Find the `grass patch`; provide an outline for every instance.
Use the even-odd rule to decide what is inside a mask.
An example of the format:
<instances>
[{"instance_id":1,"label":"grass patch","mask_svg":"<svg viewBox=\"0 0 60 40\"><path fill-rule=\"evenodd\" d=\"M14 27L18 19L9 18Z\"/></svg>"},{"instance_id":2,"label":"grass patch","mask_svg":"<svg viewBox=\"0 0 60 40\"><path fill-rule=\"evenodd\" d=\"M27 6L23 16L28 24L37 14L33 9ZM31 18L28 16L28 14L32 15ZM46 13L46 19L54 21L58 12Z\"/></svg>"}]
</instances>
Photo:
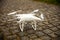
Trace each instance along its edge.
<instances>
[{"instance_id":1,"label":"grass patch","mask_svg":"<svg viewBox=\"0 0 60 40\"><path fill-rule=\"evenodd\" d=\"M56 4L60 5L60 0L35 0L33 1L45 2L51 4Z\"/></svg>"}]
</instances>

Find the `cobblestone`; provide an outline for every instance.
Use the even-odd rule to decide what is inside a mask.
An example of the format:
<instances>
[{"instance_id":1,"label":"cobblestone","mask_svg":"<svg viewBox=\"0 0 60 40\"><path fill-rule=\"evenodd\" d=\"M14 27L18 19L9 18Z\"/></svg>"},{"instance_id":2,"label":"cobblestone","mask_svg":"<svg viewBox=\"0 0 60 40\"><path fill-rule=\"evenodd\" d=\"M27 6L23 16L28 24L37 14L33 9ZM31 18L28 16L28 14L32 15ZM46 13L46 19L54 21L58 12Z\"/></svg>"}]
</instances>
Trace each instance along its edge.
<instances>
[{"instance_id":1,"label":"cobblestone","mask_svg":"<svg viewBox=\"0 0 60 40\"><path fill-rule=\"evenodd\" d=\"M36 38L33 40L43 40L40 38Z\"/></svg>"},{"instance_id":2,"label":"cobblestone","mask_svg":"<svg viewBox=\"0 0 60 40\"><path fill-rule=\"evenodd\" d=\"M15 35L10 36L12 35L8 36L7 37L8 40L13 40L17 38L17 36Z\"/></svg>"},{"instance_id":3,"label":"cobblestone","mask_svg":"<svg viewBox=\"0 0 60 40\"><path fill-rule=\"evenodd\" d=\"M48 29L49 28L48 25L45 25L41 27L44 29Z\"/></svg>"},{"instance_id":4,"label":"cobblestone","mask_svg":"<svg viewBox=\"0 0 60 40\"><path fill-rule=\"evenodd\" d=\"M55 32L57 35L58 36L60 36L60 30Z\"/></svg>"},{"instance_id":5,"label":"cobblestone","mask_svg":"<svg viewBox=\"0 0 60 40\"><path fill-rule=\"evenodd\" d=\"M48 25L49 28L53 27L55 27L51 24Z\"/></svg>"},{"instance_id":6,"label":"cobblestone","mask_svg":"<svg viewBox=\"0 0 60 40\"><path fill-rule=\"evenodd\" d=\"M40 2L38 2L30 0L2 0L2 1L1 5L2 3L0 10L0 29L2 29L2 32L4 36L3 35L4 39L9 40L59 40L60 38L60 14L59 16L60 11L60 7L56 5L48 4ZM24 10L20 13L27 13L28 11L28 13L36 9L39 9L38 16L40 13L41 12L44 14L45 20L41 22L37 22L37 30L32 30L34 29L30 26L32 25L28 25L25 27L23 32L20 31L18 24L17 25L15 21L17 20L11 21L6 21L10 18L12 18L12 15L11 17L6 15L9 13L17 10L21 10L19 9ZM0 35L0 37L1 37L1 36Z\"/></svg>"},{"instance_id":7,"label":"cobblestone","mask_svg":"<svg viewBox=\"0 0 60 40\"><path fill-rule=\"evenodd\" d=\"M24 32L20 32L16 34L18 34L18 35L22 37L23 36L28 34Z\"/></svg>"},{"instance_id":8,"label":"cobblestone","mask_svg":"<svg viewBox=\"0 0 60 40\"><path fill-rule=\"evenodd\" d=\"M39 37L43 36L45 34L43 32L39 31L38 30L35 34Z\"/></svg>"},{"instance_id":9,"label":"cobblestone","mask_svg":"<svg viewBox=\"0 0 60 40\"><path fill-rule=\"evenodd\" d=\"M60 26L58 26L56 27L60 29Z\"/></svg>"},{"instance_id":10,"label":"cobblestone","mask_svg":"<svg viewBox=\"0 0 60 40\"><path fill-rule=\"evenodd\" d=\"M42 26L39 26L38 28L37 26L37 30L43 30Z\"/></svg>"},{"instance_id":11,"label":"cobblestone","mask_svg":"<svg viewBox=\"0 0 60 40\"><path fill-rule=\"evenodd\" d=\"M29 40L29 38L25 36L20 39L22 40Z\"/></svg>"},{"instance_id":12,"label":"cobblestone","mask_svg":"<svg viewBox=\"0 0 60 40\"><path fill-rule=\"evenodd\" d=\"M33 30L27 30L28 35L29 34L32 34L36 32Z\"/></svg>"},{"instance_id":13,"label":"cobblestone","mask_svg":"<svg viewBox=\"0 0 60 40\"><path fill-rule=\"evenodd\" d=\"M19 30L15 29L17 30L9 30L13 33L11 34L19 33Z\"/></svg>"},{"instance_id":14,"label":"cobblestone","mask_svg":"<svg viewBox=\"0 0 60 40\"><path fill-rule=\"evenodd\" d=\"M47 36L42 36L41 39L44 40L51 40L51 38Z\"/></svg>"},{"instance_id":15,"label":"cobblestone","mask_svg":"<svg viewBox=\"0 0 60 40\"><path fill-rule=\"evenodd\" d=\"M58 31L58 28L54 27L49 29L53 30L51 31Z\"/></svg>"},{"instance_id":16,"label":"cobblestone","mask_svg":"<svg viewBox=\"0 0 60 40\"><path fill-rule=\"evenodd\" d=\"M34 34L28 35L28 37L32 39L34 39L38 37Z\"/></svg>"},{"instance_id":17,"label":"cobblestone","mask_svg":"<svg viewBox=\"0 0 60 40\"><path fill-rule=\"evenodd\" d=\"M54 33L50 33L52 34L47 34L53 38L56 38L58 36Z\"/></svg>"},{"instance_id":18,"label":"cobblestone","mask_svg":"<svg viewBox=\"0 0 60 40\"><path fill-rule=\"evenodd\" d=\"M60 40L60 37L59 37L54 40Z\"/></svg>"},{"instance_id":19,"label":"cobblestone","mask_svg":"<svg viewBox=\"0 0 60 40\"><path fill-rule=\"evenodd\" d=\"M52 33L52 31L48 29L45 29L43 32L47 34Z\"/></svg>"}]
</instances>

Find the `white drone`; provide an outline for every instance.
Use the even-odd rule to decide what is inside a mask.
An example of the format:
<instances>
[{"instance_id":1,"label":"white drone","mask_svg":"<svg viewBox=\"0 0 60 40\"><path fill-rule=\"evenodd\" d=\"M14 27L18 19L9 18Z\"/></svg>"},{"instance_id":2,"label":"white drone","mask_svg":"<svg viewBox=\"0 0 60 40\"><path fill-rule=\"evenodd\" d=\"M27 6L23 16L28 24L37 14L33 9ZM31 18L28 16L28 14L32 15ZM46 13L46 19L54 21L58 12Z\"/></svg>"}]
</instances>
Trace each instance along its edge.
<instances>
[{"instance_id":1,"label":"white drone","mask_svg":"<svg viewBox=\"0 0 60 40\"><path fill-rule=\"evenodd\" d=\"M43 21L44 19L44 17L42 13L41 12L40 18L39 18L35 16L37 14L34 14L40 10L37 10L39 9L35 10L27 14L17 14L15 13L19 12L23 10L16 11L8 14L8 15L12 15L18 17L13 19L18 19L20 20L16 22L19 23L19 26L22 32L23 32L25 22L27 22L32 21L34 25L32 25L33 29L36 30L36 21ZM11 21L10 19L9 21Z\"/></svg>"}]
</instances>

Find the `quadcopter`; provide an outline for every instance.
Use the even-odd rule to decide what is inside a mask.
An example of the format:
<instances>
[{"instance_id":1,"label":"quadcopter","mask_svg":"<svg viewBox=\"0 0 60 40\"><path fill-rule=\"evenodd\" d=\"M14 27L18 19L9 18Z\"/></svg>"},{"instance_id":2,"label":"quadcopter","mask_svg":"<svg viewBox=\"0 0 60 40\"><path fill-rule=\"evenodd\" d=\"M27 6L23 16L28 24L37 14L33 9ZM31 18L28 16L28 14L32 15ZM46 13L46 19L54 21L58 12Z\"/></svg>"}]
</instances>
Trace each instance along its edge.
<instances>
[{"instance_id":1,"label":"quadcopter","mask_svg":"<svg viewBox=\"0 0 60 40\"><path fill-rule=\"evenodd\" d=\"M44 20L44 16L41 12L41 15L38 17L35 16L36 14L39 10L40 9L35 9L37 10L34 10L31 12L27 14L23 13L25 14L15 14L21 11L23 10L21 10L15 11L8 14L6 15L12 15L16 18L13 19L18 19L20 20L16 22L19 23L20 30L23 32L24 26L26 22L33 21L31 22L35 25L32 25L32 27L35 31L36 29L36 24L37 22L35 21L43 21ZM12 19L8 21L14 20Z\"/></svg>"}]
</instances>

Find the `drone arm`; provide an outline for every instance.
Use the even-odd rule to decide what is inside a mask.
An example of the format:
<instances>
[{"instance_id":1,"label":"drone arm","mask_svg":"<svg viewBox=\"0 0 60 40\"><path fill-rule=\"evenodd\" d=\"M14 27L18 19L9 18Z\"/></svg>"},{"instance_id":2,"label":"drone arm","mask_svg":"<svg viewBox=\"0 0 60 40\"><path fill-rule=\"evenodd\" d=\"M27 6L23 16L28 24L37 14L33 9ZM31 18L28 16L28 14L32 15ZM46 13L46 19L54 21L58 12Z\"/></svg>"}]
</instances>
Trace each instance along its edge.
<instances>
[{"instance_id":1,"label":"drone arm","mask_svg":"<svg viewBox=\"0 0 60 40\"><path fill-rule=\"evenodd\" d=\"M18 12L21 12L23 10L17 10L19 11L15 11L8 14L9 15L10 15L14 14Z\"/></svg>"}]
</instances>

